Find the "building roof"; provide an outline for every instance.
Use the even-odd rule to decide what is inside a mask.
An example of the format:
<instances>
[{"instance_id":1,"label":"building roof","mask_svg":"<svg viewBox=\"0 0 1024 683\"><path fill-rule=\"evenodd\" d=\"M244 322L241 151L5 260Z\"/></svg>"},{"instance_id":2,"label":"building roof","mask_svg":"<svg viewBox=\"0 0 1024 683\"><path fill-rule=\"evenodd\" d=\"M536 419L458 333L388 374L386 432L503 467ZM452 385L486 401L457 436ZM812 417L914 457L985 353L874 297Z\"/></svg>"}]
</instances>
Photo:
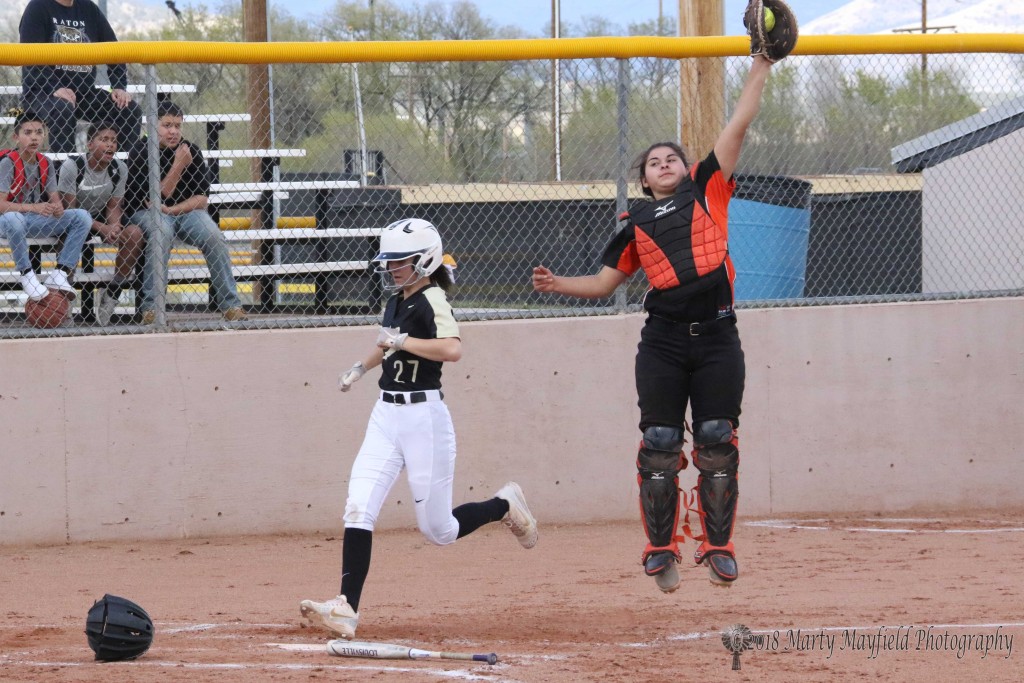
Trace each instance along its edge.
<instances>
[{"instance_id":1,"label":"building roof","mask_svg":"<svg viewBox=\"0 0 1024 683\"><path fill-rule=\"evenodd\" d=\"M982 146L1024 127L1024 97L1020 97L989 108L977 114L953 123L893 148L891 154L893 163L899 173L915 173Z\"/></svg>"}]
</instances>

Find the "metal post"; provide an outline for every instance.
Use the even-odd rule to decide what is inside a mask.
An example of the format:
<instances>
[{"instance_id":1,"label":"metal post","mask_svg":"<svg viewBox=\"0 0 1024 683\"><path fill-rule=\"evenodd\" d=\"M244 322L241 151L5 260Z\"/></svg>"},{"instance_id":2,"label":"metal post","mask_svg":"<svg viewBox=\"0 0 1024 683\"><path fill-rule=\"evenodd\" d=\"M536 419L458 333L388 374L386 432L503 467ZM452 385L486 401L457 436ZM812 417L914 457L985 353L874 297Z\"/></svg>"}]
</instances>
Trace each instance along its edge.
<instances>
[{"instance_id":1,"label":"metal post","mask_svg":"<svg viewBox=\"0 0 1024 683\"><path fill-rule=\"evenodd\" d=\"M621 58L618 62L617 95L617 140L616 163L617 172L616 177L616 216L620 215L628 209L628 181L627 176L629 172L628 146L629 82L629 61ZM620 286L615 293L614 302L614 308L620 312L625 311L628 302L626 288Z\"/></svg>"},{"instance_id":2,"label":"metal post","mask_svg":"<svg viewBox=\"0 0 1024 683\"><path fill-rule=\"evenodd\" d=\"M145 93L144 112L146 117L149 193L149 218L154 226L160 226L163 220L161 208L163 202L160 187L160 154L157 127L158 98L157 93L157 74L155 65L148 64L144 66L145 80ZM154 291L154 302L155 324L158 328L166 326L166 296L168 277L168 263L164 256L167 252L167 240L174 239L163 230L157 229L146 236L146 268L151 272Z\"/></svg>"},{"instance_id":3,"label":"metal post","mask_svg":"<svg viewBox=\"0 0 1024 683\"><path fill-rule=\"evenodd\" d=\"M560 61L552 59L552 123L554 147L553 152L554 171L556 181L561 181L562 177L561 168L562 163L561 158L561 96ZM552 0L552 38L556 39L560 38L560 0Z\"/></svg>"},{"instance_id":4,"label":"metal post","mask_svg":"<svg viewBox=\"0 0 1024 683\"><path fill-rule=\"evenodd\" d=\"M97 76L96 81L99 86L106 86L110 85L107 67L104 63L104 65L97 65ZM97 4L102 14L106 17L107 13L107 0L97 0Z\"/></svg>"},{"instance_id":5,"label":"metal post","mask_svg":"<svg viewBox=\"0 0 1024 683\"><path fill-rule=\"evenodd\" d=\"M929 102L928 67L928 57L927 53L922 53L922 64L921 68L922 76L922 109L927 109ZM922 34L927 33L927 0L922 0Z\"/></svg>"},{"instance_id":6,"label":"metal post","mask_svg":"<svg viewBox=\"0 0 1024 683\"><path fill-rule=\"evenodd\" d=\"M276 149L276 129L274 94L273 65L269 63L267 67L268 79L268 99L269 121L270 148ZM273 201L273 213L272 228L277 226L281 211L281 198L275 193ZM271 23L271 14L269 6L269 0L267 0L266 23L266 42L272 42ZM273 182L280 182L280 164L275 164L273 171ZM281 249L280 245L274 245L275 256L280 253Z\"/></svg>"},{"instance_id":7,"label":"metal post","mask_svg":"<svg viewBox=\"0 0 1024 683\"><path fill-rule=\"evenodd\" d=\"M359 133L360 155L360 184L364 187L368 185L368 161L366 135L361 98L361 91L360 87L357 63L352 63L352 69L355 104Z\"/></svg>"}]
</instances>

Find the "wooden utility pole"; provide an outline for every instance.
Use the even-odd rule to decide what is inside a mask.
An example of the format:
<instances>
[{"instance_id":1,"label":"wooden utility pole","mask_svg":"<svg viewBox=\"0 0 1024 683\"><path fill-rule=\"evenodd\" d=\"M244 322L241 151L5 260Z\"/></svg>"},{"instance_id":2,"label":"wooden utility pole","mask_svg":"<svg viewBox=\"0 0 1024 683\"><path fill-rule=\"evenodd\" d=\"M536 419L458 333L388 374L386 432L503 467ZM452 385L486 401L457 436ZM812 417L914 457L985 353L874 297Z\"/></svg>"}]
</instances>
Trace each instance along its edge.
<instances>
[{"instance_id":1,"label":"wooden utility pole","mask_svg":"<svg viewBox=\"0 0 1024 683\"><path fill-rule=\"evenodd\" d=\"M921 7L922 15L921 26L901 29L894 29L893 33L915 33L919 31L923 34L931 32L937 33L943 30L956 30L957 25L935 26L929 26L928 21L927 0L921 0ZM928 53L921 53L922 108L927 109L929 105L930 95L928 68Z\"/></svg>"},{"instance_id":2,"label":"wooden utility pole","mask_svg":"<svg viewBox=\"0 0 1024 683\"><path fill-rule=\"evenodd\" d=\"M680 61L681 123L680 139L694 160L701 158L711 150L725 124L725 58L689 58ZM724 9L724 0L679 0L679 33L680 37L693 36L725 36Z\"/></svg>"}]
</instances>

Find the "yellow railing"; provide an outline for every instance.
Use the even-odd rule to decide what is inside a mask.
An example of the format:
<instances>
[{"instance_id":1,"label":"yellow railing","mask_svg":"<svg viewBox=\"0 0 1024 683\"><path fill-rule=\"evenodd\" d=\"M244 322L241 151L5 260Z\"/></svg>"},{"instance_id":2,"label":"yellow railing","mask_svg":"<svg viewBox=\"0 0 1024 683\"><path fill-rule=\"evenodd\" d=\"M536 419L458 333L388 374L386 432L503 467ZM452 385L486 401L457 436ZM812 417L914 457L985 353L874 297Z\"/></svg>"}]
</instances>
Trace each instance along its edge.
<instances>
[{"instance_id":1,"label":"yellow railing","mask_svg":"<svg viewBox=\"0 0 1024 683\"><path fill-rule=\"evenodd\" d=\"M514 61L548 59L621 58L643 57L680 58L741 56L750 48L748 38L741 37L614 37L508 40L446 41L291 42L243 43L165 41L80 44L0 44L0 64L9 66L63 64L142 63L150 64L182 62L240 64L471 61ZM800 38L793 54L799 55L987 53L1024 53L1024 34L977 34L806 36Z\"/></svg>"}]
</instances>

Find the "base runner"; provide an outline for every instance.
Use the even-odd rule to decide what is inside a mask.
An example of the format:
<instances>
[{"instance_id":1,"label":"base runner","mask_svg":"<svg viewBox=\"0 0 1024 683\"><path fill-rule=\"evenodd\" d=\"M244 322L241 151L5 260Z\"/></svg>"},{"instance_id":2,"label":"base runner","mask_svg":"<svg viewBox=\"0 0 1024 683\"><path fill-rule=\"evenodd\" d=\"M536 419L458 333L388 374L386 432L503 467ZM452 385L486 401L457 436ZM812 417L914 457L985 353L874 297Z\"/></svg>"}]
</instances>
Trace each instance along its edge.
<instances>
[{"instance_id":1,"label":"base runner","mask_svg":"<svg viewBox=\"0 0 1024 683\"><path fill-rule=\"evenodd\" d=\"M378 272L389 275L393 283L387 288L394 293L387 303L375 351L340 376L339 387L344 393L369 370L381 365L380 395L371 415L363 443L352 467L344 519L341 589L338 597L322 602L302 600L299 608L304 617L342 638L353 639L358 624L361 593L369 570L374 526L384 501L404 468L407 472L419 529L429 542L445 546L489 523L503 520L525 549L535 546L539 531L518 484L510 482L497 491L493 499L451 507L456 450L454 427L441 390L442 363L459 361L461 354L460 332L445 294L452 282L448 269L442 267L442 241L435 226L422 219L405 219L389 225L382 233Z\"/></svg>"}]
</instances>

